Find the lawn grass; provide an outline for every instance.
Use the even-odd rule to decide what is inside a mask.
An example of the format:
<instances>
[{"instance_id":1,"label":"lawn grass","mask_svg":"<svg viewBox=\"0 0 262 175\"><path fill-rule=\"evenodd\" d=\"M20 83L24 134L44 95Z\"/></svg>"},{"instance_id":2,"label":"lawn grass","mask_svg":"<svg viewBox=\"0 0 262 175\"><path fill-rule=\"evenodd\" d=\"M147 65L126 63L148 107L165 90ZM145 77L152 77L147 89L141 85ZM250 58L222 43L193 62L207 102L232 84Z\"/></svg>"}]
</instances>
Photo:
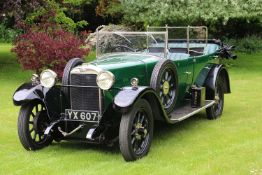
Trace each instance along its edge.
<instances>
[{"instance_id":1,"label":"lawn grass","mask_svg":"<svg viewBox=\"0 0 262 175\"><path fill-rule=\"evenodd\" d=\"M82 143L72 142L53 143L51 146L36 152L29 152L23 149L19 141L17 134L17 120L19 108L12 105L12 95L15 90L21 83L30 79L30 71L23 72L16 62L14 55L9 52L11 45L6 45L0 44L0 127L0 174L103 174L107 175L112 174L117 175L130 174L134 175L147 174L186 174L210 174L214 175L219 174L234 174L238 175L243 174L262 174L262 119L261 115L262 111L261 103L262 95L261 91L262 87L262 54L247 55L243 54L239 54L239 59L235 61L231 61L230 67L231 85L232 94L225 96L225 106L223 116L217 120L211 121L207 120L203 112L180 123L169 126L162 124L157 124L151 149L148 156L138 161L129 163L125 162L122 157L120 151L116 148L107 148L100 146L93 146Z\"/></svg>"}]
</instances>

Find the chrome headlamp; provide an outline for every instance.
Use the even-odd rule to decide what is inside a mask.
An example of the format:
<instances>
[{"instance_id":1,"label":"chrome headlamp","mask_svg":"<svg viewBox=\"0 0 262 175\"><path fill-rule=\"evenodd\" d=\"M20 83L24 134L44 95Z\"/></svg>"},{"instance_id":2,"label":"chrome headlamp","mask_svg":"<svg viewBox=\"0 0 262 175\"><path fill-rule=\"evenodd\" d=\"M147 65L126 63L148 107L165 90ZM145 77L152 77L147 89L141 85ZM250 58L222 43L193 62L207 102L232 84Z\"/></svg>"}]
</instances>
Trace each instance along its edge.
<instances>
[{"instance_id":1,"label":"chrome headlamp","mask_svg":"<svg viewBox=\"0 0 262 175\"><path fill-rule=\"evenodd\" d=\"M40 81L41 85L47 88L50 88L54 86L56 81L57 74L53 71L49 69L42 71L41 75L40 76Z\"/></svg>"},{"instance_id":2,"label":"chrome headlamp","mask_svg":"<svg viewBox=\"0 0 262 175\"><path fill-rule=\"evenodd\" d=\"M115 79L114 75L111 72L107 71L103 71L101 72L97 75L97 79L96 80L97 84L99 87L100 88L104 90L108 90L109 89L113 86Z\"/></svg>"}]
</instances>

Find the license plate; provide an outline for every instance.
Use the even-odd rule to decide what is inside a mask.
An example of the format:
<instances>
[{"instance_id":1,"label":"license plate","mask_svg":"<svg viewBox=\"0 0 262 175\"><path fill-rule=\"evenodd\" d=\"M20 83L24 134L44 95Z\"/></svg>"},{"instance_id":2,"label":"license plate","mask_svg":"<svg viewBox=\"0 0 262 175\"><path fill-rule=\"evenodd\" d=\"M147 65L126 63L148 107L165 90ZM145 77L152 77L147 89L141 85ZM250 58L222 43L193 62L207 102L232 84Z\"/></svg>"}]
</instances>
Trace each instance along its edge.
<instances>
[{"instance_id":1,"label":"license plate","mask_svg":"<svg viewBox=\"0 0 262 175\"><path fill-rule=\"evenodd\" d=\"M99 122L100 116L98 111L88 111L76 110L66 109L65 112L66 116L65 114L65 120L75 121L90 122Z\"/></svg>"}]
</instances>

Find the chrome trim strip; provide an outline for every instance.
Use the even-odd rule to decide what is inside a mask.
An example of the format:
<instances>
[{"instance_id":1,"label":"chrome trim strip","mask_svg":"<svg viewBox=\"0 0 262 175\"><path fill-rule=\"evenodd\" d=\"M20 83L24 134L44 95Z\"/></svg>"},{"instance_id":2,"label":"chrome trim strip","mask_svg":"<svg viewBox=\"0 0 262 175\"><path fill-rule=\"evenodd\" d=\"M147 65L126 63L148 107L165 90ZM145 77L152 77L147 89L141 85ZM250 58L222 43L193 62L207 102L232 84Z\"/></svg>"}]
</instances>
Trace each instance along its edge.
<instances>
[{"instance_id":1,"label":"chrome trim strip","mask_svg":"<svg viewBox=\"0 0 262 175\"><path fill-rule=\"evenodd\" d=\"M139 32L131 32L117 31L102 31L97 33L104 34L115 34L113 33L118 34L136 34L140 35L138 34L143 35L158 34L163 34L164 36L166 32L162 31L156 32L149 32L145 31Z\"/></svg>"},{"instance_id":2,"label":"chrome trim strip","mask_svg":"<svg viewBox=\"0 0 262 175\"><path fill-rule=\"evenodd\" d=\"M72 97L71 99L72 95L71 90L72 92L71 88L67 88L69 89L69 91L70 97L69 95L70 99L69 98L70 102L70 107L72 110ZM71 82L71 77L72 79L71 75L71 71L70 73L70 78L69 82Z\"/></svg>"},{"instance_id":3,"label":"chrome trim strip","mask_svg":"<svg viewBox=\"0 0 262 175\"><path fill-rule=\"evenodd\" d=\"M87 63L83 63L83 64L76 67L72 69L70 73L73 74L97 74L103 71L104 70L94 65Z\"/></svg>"},{"instance_id":4,"label":"chrome trim strip","mask_svg":"<svg viewBox=\"0 0 262 175\"><path fill-rule=\"evenodd\" d=\"M102 115L102 99L101 96L102 98L101 91L102 91L99 87L99 104L100 116Z\"/></svg>"},{"instance_id":5,"label":"chrome trim strip","mask_svg":"<svg viewBox=\"0 0 262 175\"><path fill-rule=\"evenodd\" d=\"M187 45L188 55L190 53L189 50L189 42L190 36L189 38L190 33L189 28L190 30L190 26L189 25L186 29L187 35Z\"/></svg>"}]
</instances>

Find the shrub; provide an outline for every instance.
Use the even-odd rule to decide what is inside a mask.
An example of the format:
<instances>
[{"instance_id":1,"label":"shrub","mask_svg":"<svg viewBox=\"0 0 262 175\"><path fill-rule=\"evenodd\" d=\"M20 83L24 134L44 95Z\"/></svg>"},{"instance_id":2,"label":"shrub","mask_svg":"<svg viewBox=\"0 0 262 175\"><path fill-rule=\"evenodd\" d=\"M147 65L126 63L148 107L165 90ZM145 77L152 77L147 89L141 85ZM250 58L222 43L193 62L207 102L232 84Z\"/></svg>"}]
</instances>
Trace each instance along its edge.
<instances>
[{"instance_id":1,"label":"shrub","mask_svg":"<svg viewBox=\"0 0 262 175\"><path fill-rule=\"evenodd\" d=\"M7 26L3 23L1 23L0 26L0 42L4 42L8 43L13 42L13 41L15 38L16 37L19 35L20 31L18 30L13 29L6 27Z\"/></svg>"},{"instance_id":2,"label":"shrub","mask_svg":"<svg viewBox=\"0 0 262 175\"><path fill-rule=\"evenodd\" d=\"M239 39L227 39L223 42L233 45L237 46L236 47L236 50L240 52L248 53L261 52L262 50L262 38L254 35L253 36L249 36Z\"/></svg>"},{"instance_id":3,"label":"shrub","mask_svg":"<svg viewBox=\"0 0 262 175\"><path fill-rule=\"evenodd\" d=\"M80 39L71 33L67 32L62 29L54 29L48 32L38 31L30 31L18 37L15 43L17 45L11 51L15 52L18 58L18 62L22 65L25 70L33 70L38 73L44 69L49 68L58 73L58 77L62 77L63 70L66 64L71 58L78 57L82 57L88 53L90 49L83 48L84 41Z\"/></svg>"},{"instance_id":4,"label":"shrub","mask_svg":"<svg viewBox=\"0 0 262 175\"><path fill-rule=\"evenodd\" d=\"M39 14L33 18L36 23L29 24L24 22L19 23L21 29L23 27L24 33L18 37L14 42L15 46L12 50L12 52L16 53L19 62L25 70L34 70L38 74L44 69L48 68L54 70L61 79L63 71L66 64L71 58L78 57L83 57L88 54L90 49L84 47L85 43L84 39L75 35L69 31L67 27L64 27L63 23L58 23L56 19L57 15L57 11L52 9ZM85 35L89 35L86 32Z\"/></svg>"}]
</instances>

